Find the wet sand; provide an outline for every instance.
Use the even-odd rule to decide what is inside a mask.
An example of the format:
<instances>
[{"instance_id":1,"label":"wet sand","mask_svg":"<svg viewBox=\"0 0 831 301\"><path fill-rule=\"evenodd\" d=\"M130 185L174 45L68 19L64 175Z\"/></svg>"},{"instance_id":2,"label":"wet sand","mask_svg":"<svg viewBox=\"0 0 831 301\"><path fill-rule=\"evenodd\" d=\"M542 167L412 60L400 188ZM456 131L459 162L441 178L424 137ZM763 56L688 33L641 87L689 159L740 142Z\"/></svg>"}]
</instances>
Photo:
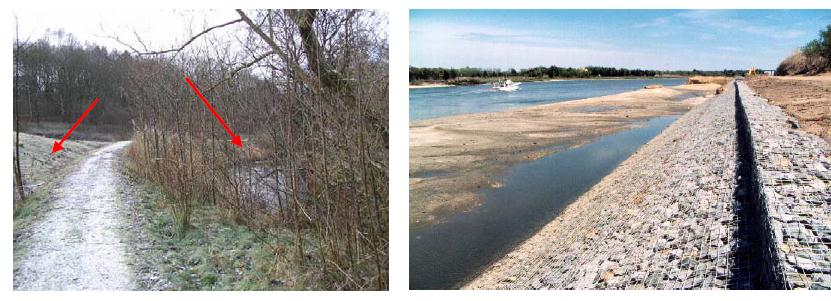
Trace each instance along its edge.
<instances>
[{"instance_id":1,"label":"wet sand","mask_svg":"<svg viewBox=\"0 0 831 301\"><path fill-rule=\"evenodd\" d=\"M529 107L511 111L460 115L414 122L410 124L410 226L419 226L439 222L449 214L474 208L480 201L475 189L485 186L499 188L504 168L523 161L534 160L561 149L579 146L599 137L633 127L636 122L659 116L683 114L715 92L720 86L716 84L697 84L641 90L606 96Z\"/></svg>"}]
</instances>

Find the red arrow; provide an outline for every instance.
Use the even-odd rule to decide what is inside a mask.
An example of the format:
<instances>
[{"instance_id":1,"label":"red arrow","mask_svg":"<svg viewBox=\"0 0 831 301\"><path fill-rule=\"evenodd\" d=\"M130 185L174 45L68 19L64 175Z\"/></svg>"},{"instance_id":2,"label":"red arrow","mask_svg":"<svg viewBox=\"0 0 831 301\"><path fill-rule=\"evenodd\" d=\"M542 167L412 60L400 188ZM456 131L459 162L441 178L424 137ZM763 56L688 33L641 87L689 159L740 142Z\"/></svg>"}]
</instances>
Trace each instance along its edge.
<instances>
[{"instance_id":1,"label":"red arrow","mask_svg":"<svg viewBox=\"0 0 831 301\"><path fill-rule=\"evenodd\" d=\"M211 112L218 120L220 123L232 138L231 142L241 148L242 148L242 143L240 135L233 133L229 127L225 122L214 109L206 99L204 95L200 92L193 82L186 75L185 79L196 93Z\"/></svg>"},{"instance_id":2,"label":"red arrow","mask_svg":"<svg viewBox=\"0 0 831 301\"><path fill-rule=\"evenodd\" d=\"M54 142L52 150L52 154L53 154L63 149L62 143L68 139L68 138L75 129L90 112L98 102L100 98L95 98L94 100L88 108L61 139L60 142L56 141Z\"/></svg>"}]
</instances>

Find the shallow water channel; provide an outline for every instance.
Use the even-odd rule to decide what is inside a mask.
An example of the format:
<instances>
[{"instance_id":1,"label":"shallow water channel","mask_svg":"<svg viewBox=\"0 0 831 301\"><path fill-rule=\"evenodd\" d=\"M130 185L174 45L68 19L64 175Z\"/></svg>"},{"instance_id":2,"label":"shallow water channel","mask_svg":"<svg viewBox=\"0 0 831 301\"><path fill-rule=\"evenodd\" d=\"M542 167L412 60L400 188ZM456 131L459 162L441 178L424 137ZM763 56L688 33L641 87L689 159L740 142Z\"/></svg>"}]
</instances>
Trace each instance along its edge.
<instances>
[{"instance_id":1,"label":"shallow water channel","mask_svg":"<svg viewBox=\"0 0 831 301\"><path fill-rule=\"evenodd\" d=\"M471 211L455 214L442 223L410 230L410 289L449 289L458 287L521 242L528 238L558 215L563 209L607 175L645 143L649 141L675 120L677 116L654 118L641 123L639 127L603 137L580 147L564 150L533 161L516 165L508 169L503 178L502 188L484 188L479 192L483 198L482 204Z\"/></svg>"}]
</instances>

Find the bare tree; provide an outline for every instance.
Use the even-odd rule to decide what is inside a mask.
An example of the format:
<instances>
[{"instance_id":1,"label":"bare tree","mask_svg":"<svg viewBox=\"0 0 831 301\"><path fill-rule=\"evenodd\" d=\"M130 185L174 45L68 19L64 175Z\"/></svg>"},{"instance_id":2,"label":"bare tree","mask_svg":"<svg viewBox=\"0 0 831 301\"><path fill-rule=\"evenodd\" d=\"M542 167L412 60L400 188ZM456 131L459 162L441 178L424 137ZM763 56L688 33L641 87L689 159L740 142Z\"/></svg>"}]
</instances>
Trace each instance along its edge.
<instances>
[{"instance_id":1,"label":"bare tree","mask_svg":"<svg viewBox=\"0 0 831 301\"><path fill-rule=\"evenodd\" d=\"M15 18L15 34L14 57L14 81L15 85L13 99L15 103L13 104L14 134L14 186L15 186L19 201L17 204L21 204L25 202L26 198L25 186L20 165L20 145L19 141L20 119L20 114L18 111L20 106L18 102L20 95L18 95L18 88L20 75L19 68L19 59L21 44L19 38L19 32L17 15Z\"/></svg>"},{"instance_id":2,"label":"bare tree","mask_svg":"<svg viewBox=\"0 0 831 301\"><path fill-rule=\"evenodd\" d=\"M181 229L186 229L192 202L207 202L222 208L231 219L277 236L287 230L291 232L294 249L291 258L301 269L314 271L319 285L334 289L384 289L388 287L388 54L384 18L371 11L345 10L267 10L248 12L237 10L241 18L207 27L178 46L156 51L131 48L138 59L130 63L127 90L134 122L134 142L129 151L134 167L148 179L160 184L176 203L175 208ZM184 75L190 76L221 114L246 140L243 150L229 145L227 136L184 83ZM236 31L236 44L218 41L219 31Z\"/></svg>"}]
</instances>

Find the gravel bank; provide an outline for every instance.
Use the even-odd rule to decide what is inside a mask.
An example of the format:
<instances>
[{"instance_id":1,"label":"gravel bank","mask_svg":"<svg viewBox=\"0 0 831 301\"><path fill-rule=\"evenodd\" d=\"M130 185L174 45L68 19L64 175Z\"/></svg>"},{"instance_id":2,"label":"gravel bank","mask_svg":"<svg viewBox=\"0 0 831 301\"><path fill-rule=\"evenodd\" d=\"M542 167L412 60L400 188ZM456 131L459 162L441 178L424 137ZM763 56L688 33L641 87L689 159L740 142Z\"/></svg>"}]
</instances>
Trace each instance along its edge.
<instances>
[{"instance_id":1,"label":"gravel bank","mask_svg":"<svg viewBox=\"0 0 831 301\"><path fill-rule=\"evenodd\" d=\"M655 288L660 289L689 288L725 288L728 284L734 217L732 213L736 163L736 134L734 94L732 86L724 93L714 97L690 111L623 163L613 172L567 208L562 214L467 285L465 289L520 289Z\"/></svg>"}]
</instances>

